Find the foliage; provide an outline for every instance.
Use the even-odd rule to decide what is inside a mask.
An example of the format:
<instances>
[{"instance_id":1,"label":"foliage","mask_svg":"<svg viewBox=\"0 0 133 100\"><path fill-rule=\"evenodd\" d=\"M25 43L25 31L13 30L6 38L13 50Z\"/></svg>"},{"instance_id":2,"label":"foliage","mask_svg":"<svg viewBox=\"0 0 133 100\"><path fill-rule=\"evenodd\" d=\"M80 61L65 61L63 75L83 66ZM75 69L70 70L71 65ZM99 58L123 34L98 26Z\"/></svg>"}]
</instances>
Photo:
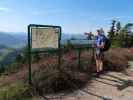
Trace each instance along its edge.
<instances>
[{"instance_id":1,"label":"foliage","mask_svg":"<svg viewBox=\"0 0 133 100\"><path fill-rule=\"evenodd\" d=\"M110 39L113 39L115 35L115 29L116 21L114 20L112 20L112 24L109 32L107 33L109 33L108 36Z\"/></svg>"},{"instance_id":2,"label":"foliage","mask_svg":"<svg viewBox=\"0 0 133 100\"><path fill-rule=\"evenodd\" d=\"M4 72L5 72L6 69L4 65L2 63L0 66L0 74Z\"/></svg>"},{"instance_id":3,"label":"foliage","mask_svg":"<svg viewBox=\"0 0 133 100\"><path fill-rule=\"evenodd\" d=\"M0 50L2 50L2 51L0 52L0 62L3 62L4 59L6 58L6 56L8 56L8 54L12 53L14 51L14 49L6 47L0 45ZM3 50L2 49L3 49Z\"/></svg>"},{"instance_id":4,"label":"foliage","mask_svg":"<svg viewBox=\"0 0 133 100\"><path fill-rule=\"evenodd\" d=\"M133 35L130 35L129 32L129 28L131 24L126 24L120 31L118 37L120 40L120 46L123 47L129 47L133 46Z\"/></svg>"},{"instance_id":5,"label":"foliage","mask_svg":"<svg viewBox=\"0 0 133 100\"><path fill-rule=\"evenodd\" d=\"M22 66L25 62L24 61L24 57L20 54L18 54L15 59L12 63L7 65L3 64L1 64L0 69L0 73L10 73L17 72Z\"/></svg>"},{"instance_id":6,"label":"foliage","mask_svg":"<svg viewBox=\"0 0 133 100\"><path fill-rule=\"evenodd\" d=\"M38 62L41 58L38 52L35 52L33 55L33 60L34 62Z\"/></svg>"},{"instance_id":7,"label":"foliage","mask_svg":"<svg viewBox=\"0 0 133 100\"><path fill-rule=\"evenodd\" d=\"M3 87L0 89L0 100L30 100L28 99L32 96L31 92L32 94L31 89L28 85L27 85L23 83L16 83L14 84L9 86Z\"/></svg>"},{"instance_id":8,"label":"foliage","mask_svg":"<svg viewBox=\"0 0 133 100\"><path fill-rule=\"evenodd\" d=\"M17 62L13 62L13 63L7 66L6 67L6 71L5 69L4 73L12 73L17 72L21 67L23 65Z\"/></svg>"},{"instance_id":9,"label":"foliage","mask_svg":"<svg viewBox=\"0 0 133 100\"><path fill-rule=\"evenodd\" d=\"M111 49L107 52L105 52L105 58L104 62L105 66L105 69L116 71L122 71L128 67L128 62L129 60L133 60L133 49L125 48L115 48Z\"/></svg>"},{"instance_id":10,"label":"foliage","mask_svg":"<svg viewBox=\"0 0 133 100\"><path fill-rule=\"evenodd\" d=\"M119 20L116 25L116 36L120 34L119 33L121 29L121 24Z\"/></svg>"},{"instance_id":11,"label":"foliage","mask_svg":"<svg viewBox=\"0 0 133 100\"><path fill-rule=\"evenodd\" d=\"M112 47L129 47L133 46L133 33L131 31L132 26L133 28L133 24L131 23L126 24L124 27L122 27L120 22L118 20L118 22L114 20L113 19L112 24L110 31L108 35L109 37L112 41Z\"/></svg>"}]
</instances>

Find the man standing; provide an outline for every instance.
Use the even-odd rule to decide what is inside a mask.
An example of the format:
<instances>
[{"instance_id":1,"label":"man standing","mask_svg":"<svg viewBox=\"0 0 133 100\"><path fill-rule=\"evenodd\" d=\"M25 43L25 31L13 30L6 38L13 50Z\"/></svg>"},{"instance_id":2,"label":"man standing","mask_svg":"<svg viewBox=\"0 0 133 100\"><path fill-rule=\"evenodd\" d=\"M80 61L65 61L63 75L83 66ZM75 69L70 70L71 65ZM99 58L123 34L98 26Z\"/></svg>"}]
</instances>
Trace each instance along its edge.
<instances>
[{"instance_id":1,"label":"man standing","mask_svg":"<svg viewBox=\"0 0 133 100\"><path fill-rule=\"evenodd\" d=\"M103 70L103 63L104 51L101 50L104 48L105 44L105 37L102 31L101 30L97 30L96 43L96 52L95 56L96 62L96 66L97 76L99 76L99 75Z\"/></svg>"}]
</instances>

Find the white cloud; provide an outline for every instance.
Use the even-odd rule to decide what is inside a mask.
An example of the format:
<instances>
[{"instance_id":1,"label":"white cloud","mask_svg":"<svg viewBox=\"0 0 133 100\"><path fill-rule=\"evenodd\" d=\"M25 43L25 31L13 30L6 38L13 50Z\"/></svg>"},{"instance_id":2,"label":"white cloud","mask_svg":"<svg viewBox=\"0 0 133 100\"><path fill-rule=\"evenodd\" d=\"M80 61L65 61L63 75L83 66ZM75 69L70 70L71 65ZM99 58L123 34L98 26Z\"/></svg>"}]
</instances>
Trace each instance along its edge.
<instances>
[{"instance_id":1,"label":"white cloud","mask_svg":"<svg viewBox=\"0 0 133 100\"><path fill-rule=\"evenodd\" d=\"M0 7L0 12L10 12L11 10L9 8L5 7Z\"/></svg>"},{"instance_id":2,"label":"white cloud","mask_svg":"<svg viewBox=\"0 0 133 100\"><path fill-rule=\"evenodd\" d=\"M116 21L125 20L129 20L133 19L133 17L129 16L114 16L110 17L104 18L105 21L118 20Z\"/></svg>"}]
</instances>

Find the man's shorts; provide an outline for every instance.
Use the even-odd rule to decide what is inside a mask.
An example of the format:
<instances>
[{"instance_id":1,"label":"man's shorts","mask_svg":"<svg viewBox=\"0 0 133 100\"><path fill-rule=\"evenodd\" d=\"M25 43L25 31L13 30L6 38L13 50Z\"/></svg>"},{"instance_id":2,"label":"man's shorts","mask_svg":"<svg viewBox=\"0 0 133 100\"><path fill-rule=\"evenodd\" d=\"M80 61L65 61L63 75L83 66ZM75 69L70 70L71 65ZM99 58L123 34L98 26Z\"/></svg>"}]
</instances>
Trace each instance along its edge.
<instances>
[{"instance_id":1,"label":"man's shorts","mask_svg":"<svg viewBox=\"0 0 133 100\"><path fill-rule=\"evenodd\" d=\"M98 60L103 60L104 56L104 52L100 50L98 51L96 50L95 58Z\"/></svg>"}]
</instances>

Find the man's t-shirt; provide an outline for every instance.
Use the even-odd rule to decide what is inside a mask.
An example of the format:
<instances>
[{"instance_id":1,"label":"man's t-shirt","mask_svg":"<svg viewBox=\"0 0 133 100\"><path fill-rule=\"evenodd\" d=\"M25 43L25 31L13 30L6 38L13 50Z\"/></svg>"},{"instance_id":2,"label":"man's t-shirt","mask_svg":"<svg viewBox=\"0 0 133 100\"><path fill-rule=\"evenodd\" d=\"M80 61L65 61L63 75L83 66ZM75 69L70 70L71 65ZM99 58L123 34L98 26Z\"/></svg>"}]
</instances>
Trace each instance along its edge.
<instances>
[{"instance_id":1,"label":"man's t-shirt","mask_svg":"<svg viewBox=\"0 0 133 100\"><path fill-rule=\"evenodd\" d=\"M102 51L100 50L102 49L97 47L100 46L103 42L104 44L106 40L104 39L106 39L104 35L98 35L96 38L96 53L98 54Z\"/></svg>"}]
</instances>

